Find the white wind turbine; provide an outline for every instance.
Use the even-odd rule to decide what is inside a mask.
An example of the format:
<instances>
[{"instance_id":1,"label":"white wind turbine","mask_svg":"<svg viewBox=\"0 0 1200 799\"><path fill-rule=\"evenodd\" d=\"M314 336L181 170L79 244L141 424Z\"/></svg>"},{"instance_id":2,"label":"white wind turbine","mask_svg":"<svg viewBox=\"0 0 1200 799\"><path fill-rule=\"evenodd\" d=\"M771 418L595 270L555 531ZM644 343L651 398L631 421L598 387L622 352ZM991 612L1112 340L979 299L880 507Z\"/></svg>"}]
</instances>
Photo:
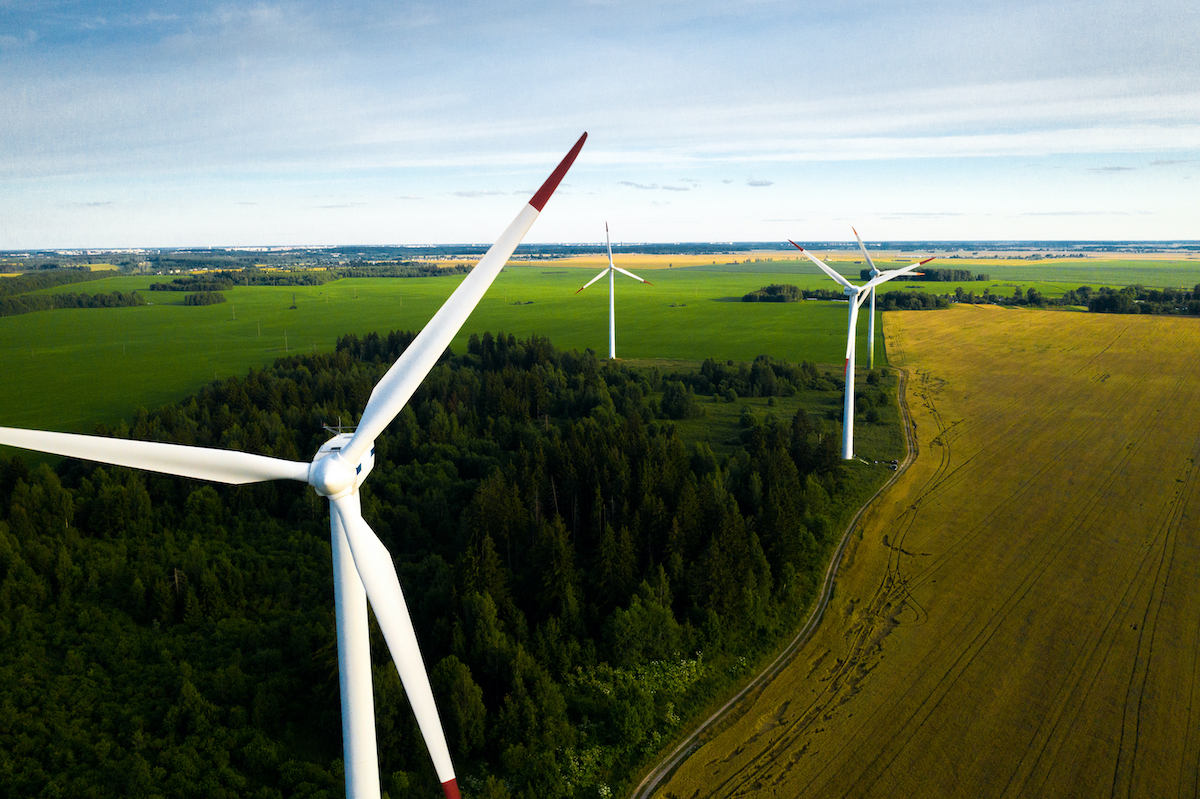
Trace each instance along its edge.
<instances>
[{"instance_id":1,"label":"white wind turbine","mask_svg":"<svg viewBox=\"0 0 1200 799\"><path fill-rule=\"evenodd\" d=\"M876 290L873 286L870 290L870 310L868 326L868 369L873 369L875 348L874 344L876 299ZM864 257L870 268L868 278L873 279L881 274L881 270L878 269L871 258L856 229L852 228Z\"/></svg>"},{"instance_id":2,"label":"white wind turbine","mask_svg":"<svg viewBox=\"0 0 1200 799\"><path fill-rule=\"evenodd\" d=\"M869 297L873 298L875 287L894 278L908 274L914 274L913 270L934 259L932 257L895 270L879 271L871 264L874 276L863 286L855 286L834 270L795 242L790 240L791 244L802 252L831 278L841 285L849 304L848 335L845 368L845 393L843 419L843 460L853 459L854 382L856 329L859 308Z\"/></svg>"},{"instance_id":3,"label":"white wind turbine","mask_svg":"<svg viewBox=\"0 0 1200 799\"><path fill-rule=\"evenodd\" d=\"M610 313L609 336L609 359L616 359L615 333L615 272L619 272L642 283L653 285L648 281L637 276L626 270L615 266L613 262L608 226L606 221L606 239L608 251L608 267L578 290L576 295L607 274L609 278L609 309Z\"/></svg>"},{"instance_id":4,"label":"white wind turbine","mask_svg":"<svg viewBox=\"0 0 1200 799\"><path fill-rule=\"evenodd\" d=\"M197 479L240 485L284 478L307 483L329 500L331 527L343 741L347 797L377 799L380 793L370 660L367 603L368 598L400 676L447 799L458 799L459 793L450 756L412 624L390 554L362 517L358 489L374 466L375 440L396 416L451 342L541 211L587 139L585 132L543 185L374 388L354 433L340 433L323 444L310 464L227 450L0 427L0 444Z\"/></svg>"}]
</instances>

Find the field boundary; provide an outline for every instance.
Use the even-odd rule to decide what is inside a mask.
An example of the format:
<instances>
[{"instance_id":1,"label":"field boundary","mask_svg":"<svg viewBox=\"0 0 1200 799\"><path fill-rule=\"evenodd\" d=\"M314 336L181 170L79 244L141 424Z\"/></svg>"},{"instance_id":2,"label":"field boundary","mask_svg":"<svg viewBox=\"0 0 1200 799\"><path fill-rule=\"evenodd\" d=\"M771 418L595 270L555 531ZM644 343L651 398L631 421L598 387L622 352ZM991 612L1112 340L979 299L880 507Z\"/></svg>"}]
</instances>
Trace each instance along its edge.
<instances>
[{"instance_id":1,"label":"field boundary","mask_svg":"<svg viewBox=\"0 0 1200 799\"><path fill-rule=\"evenodd\" d=\"M801 647L807 643L823 619L824 613L833 594L837 574L846 547L863 515L875 502L910 466L918 454L918 446L905 397L908 377L908 371L896 368L900 378L897 391L906 446L906 454L896 472L866 501L849 522L830 560L826 573L820 598L803 627L777 657L759 674L696 728L658 765L651 769L630 794L631 799L649 799L662 782L669 778L702 744L702 737L709 729L725 720L732 710L753 691L763 688L789 665Z\"/></svg>"}]
</instances>

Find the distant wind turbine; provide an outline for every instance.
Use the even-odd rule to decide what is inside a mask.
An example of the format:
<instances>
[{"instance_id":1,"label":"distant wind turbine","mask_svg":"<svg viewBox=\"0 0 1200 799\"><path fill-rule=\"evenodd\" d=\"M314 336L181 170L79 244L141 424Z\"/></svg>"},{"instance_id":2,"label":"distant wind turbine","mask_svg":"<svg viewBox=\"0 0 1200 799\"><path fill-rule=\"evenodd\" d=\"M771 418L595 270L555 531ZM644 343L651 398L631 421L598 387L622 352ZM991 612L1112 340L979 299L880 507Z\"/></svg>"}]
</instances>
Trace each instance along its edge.
<instances>
[{"instance_id":1,"label":"distant wind turbine","mask_svg":"<svg viewBox=\"0 0 1200 799\"><path fill-rule=\"evenodd\" d=\"M610 313L609 336L609 359L616 359L615 333L615 272L620 272L625 275L648 285L653 285L648 281L637 276L626 270L615 266L613 262L608 226L606 221L606 237L608 256L608 267L578 290L576 295L607 274L609 278L609 307Z\"/></svg>"},{"instance_id":2,"label":"distant wind turbine","mask_svg":"<svg viewBox=\"0 0 1200 799\"><path fill-rule=\"evenodd\" d=\"M870 310L868 328L868 369L873 369L875 348L874 344L876 300L876 290L873 286L870 290ZM873 279L881 274L881 270L878 269L871 258L856 229L852 228L864 257L870 268L868 278Z\"/></svg>"},{"instance_id":3,"label":"distant wind turbine","mask_svg":"<svg viewBox=\"0 0 1200 799\"><path fill-rule=\"evenodd\" d=\"M789 240L792 245L801 251L824 272L842 286L849 305L848 335L845 368L845 391L843 421L843 460L853 459L854 384L856 327L859 309L868 297L873 297L875 287L894 278L908 274L919 274L912 271L933 259L932 257L895 270L879 271L863 286L855 286L825 263L793 241Z\"/></svg>"},{"instance_id":4,"label":"distant wind turbine","mask_svg":"<svg viewBox=\"0 0 1200 799\"><path fill-rule=\"evenodd\" d=\"M338 433L321 446L310 464L228 450L0 427L0 444L221 483L242 484L284 479L307 483L329 500L333 561L346 797L379 799L380 789L372 688L367 607L368 598L392 656L447 799L459 799L457 781L421 654L391 555L362 517L358 490L375 463L375 440L404 406L449 345L533 223L575 159L587 138L585 132L543 185L373 389L355 432Z\"/></svg>"}]
</instances>

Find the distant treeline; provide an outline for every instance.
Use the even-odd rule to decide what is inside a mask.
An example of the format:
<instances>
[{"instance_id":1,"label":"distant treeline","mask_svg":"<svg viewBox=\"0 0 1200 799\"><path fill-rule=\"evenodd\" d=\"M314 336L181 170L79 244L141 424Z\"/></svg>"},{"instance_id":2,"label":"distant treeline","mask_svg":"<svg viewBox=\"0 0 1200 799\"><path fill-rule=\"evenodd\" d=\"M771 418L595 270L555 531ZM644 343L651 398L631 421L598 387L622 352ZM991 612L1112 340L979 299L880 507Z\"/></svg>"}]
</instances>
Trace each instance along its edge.
<instances>
[{"instance_id":1,"label":"distant treeline","mask_svg":"<svg viewBox=\"0 0 1200 799\"><path fill-rule=\"evenodd\" d=\"M924 292L908 292L895 290L886 292L877 297L878 302L877 309L882 311L897 310L931 310L942 309L950 307L950 300L946 297Z\"/></svg>"},{"instance_id":2,"label":"distant treeline","mask_svg":"<svg viewBox=\"0 0 1200 799\"><path fill-rule=\"evenodd\" d=\"M237 286L318 286L341 278L356 277L396 277L403 278L436 276L467 273L473 268L469 265L459 265L448 267L410 262L401 262L378 264L356 262L346 267L327 270L280 271L268 271L257 269L246 269L239 271L224 271L182 276L165 283L154 283L149 287L153 291L205 292L225 291Z\"/></svg>"},{"instance_id":3,"label":"distant treeline","mask_svg":"<svg viewBox=\"0 0 1200 799\"><path fill-rule=\"evenodd\" d=\"M227 290L236 286L317 286L335 280L339 276L327 271L267 271L256 269L247 269L237 272L225 271L183 276L166 283L152 283L149 288L153 291L206 292L218 292Z\"/></svg>"},{"instance_id":4,"label":"distant treeline","mask_svg":"<svg viewBox=\"0 0 1200 799\"><path fill-rule=\"evenodd\" d=\"M794 302L805 299L845 300L845 294L839 291L826 289L804 290L789 284L773 284L743 296L743 302ZM920 310L946 308L950 305L949 299L924 292L912 292L890 291L879 298L882 310Z\"/></svg>"},{"instance_id":5,"label":"distant treeline","mask_svg":"<svg viewBox=\"0 0 1200 799\"><path fill-rule=\"evenodd\" d=\"M37 311L74 308L105 308L139 306L146 305L145 299L137 292L117 292L97 294L82 294L70 293L25 295L0 298L0 317L18 315Z\"/></svg>"},{"instance_id":6,"label":"distant treeline","mask_svg":"<svg viewBox=\"0 0 1200 799\"><path fill-rule=\"evenodd\" d=\"M93 271L85 267L50 268L36 273L28 273L0 279L0 298L15 296L58 286L107 278L114 274L110 271Z\"/></svg>"},{"instance_id":7,"label":"distant treeline","mask_svg":"<svg viewBox=\"0 0 1200 799\"><path fill-rule=\"evenodd\" d=\"M227 301L225 296L221 293L217 291L202 291L200 292L187 294L184 299L183 305L188 306L203 306L223 303Z\"/></svg>"},{"instance_id":8,"label":"distant treeline","mask_svg":"<svg viewBox=\"0 0 1200 799\"><path fill-rule=\"evenodd\" d=\"M236 251L229 252L163 253L149 256L147 260L153 270L169 271L174 270L189 271L199 269L216 269L220 270L241 269L253 270L262 257L256 253L240 253Z\"/></svg>"},{"instance_id":9,"label":"distant treeline","mask_svg":"<svg viewBox=\"0 0 1200 799\"><path fill-rule=\"evenodd\" d=\"M1169 289L1148 289L1142 286L1131 286L1116 290L1102 287L1088 299L1087 306L1090 312L1174 315L1200 315L1200 284L1196 284L1192 291Z\"/></svg>"},{"instance_id":10,"label":"distant treeline","mask_svg":"<svg viewBox=\"0 0 1200 799\"><path fill-rule=\"evenodd\" d=\"M418 277L430 277L469 273L474 264L458 264L445 267L427 263L411 262L377 263L353 262L346 267L335 270L338 277L397 277L401 278Z\"/></svg>"},{"instance_id":11,"label":"distant treeline","mask_svg":"<svg viewBox=\"0 0 1200 799\"><path fill-rule=\"evenodd\" d=\"M742 302L794 302L804 299L821 299L828 300L845 299L845 295L840 290L820 289L802 289L790 284L773 284L742 296Z\"/></svg>"},{"instance_id":12,"label":"distant treeline","mask_svg":"<svg viewBox=\"0 0 1200 799\"><path fill-rule=\"evenodd\" d=\"M1034 307L1071 307L1084 306L1091 312L1172 315L1200 315L1200 283L1190 291L1183 289L1150 289L1138 285L1115 289L1104 287L1095 290L1090 286L1082 286L1067 291L1059 298L1047 297L1033 287L1024 290L1018 285L1011 295L998 295L989 290L980 295L957 288L955 294L944 297L961 303L1011 305Z\"/></svg>"},{"instance_id":13,"label":"distant treeline","mask_svg":"<svg viewBox=\"0 0 1200 799\"><path fill-rule=\"evenodd\" d=\"M794 285L788 284L772 284L743 296L742 301L747 302L795 302L804 298L804 292Z\"/></svg>"},{"instance_id":14,"label":"distant treeline","mask_svg":"<svg viewBox=\"0 0 1200 799\"><path fill-rule=\"evenodd\" d=\"M991 277L986 273L980 273L973 276L971 271L963 269L941 268L928 268L922 267L920 274L908 274L904 276L905 280L932 282L955 282L988 281ZM862 269L859 277L864 281L871 279L870 269Z\"/></svg>"}]
</instances>

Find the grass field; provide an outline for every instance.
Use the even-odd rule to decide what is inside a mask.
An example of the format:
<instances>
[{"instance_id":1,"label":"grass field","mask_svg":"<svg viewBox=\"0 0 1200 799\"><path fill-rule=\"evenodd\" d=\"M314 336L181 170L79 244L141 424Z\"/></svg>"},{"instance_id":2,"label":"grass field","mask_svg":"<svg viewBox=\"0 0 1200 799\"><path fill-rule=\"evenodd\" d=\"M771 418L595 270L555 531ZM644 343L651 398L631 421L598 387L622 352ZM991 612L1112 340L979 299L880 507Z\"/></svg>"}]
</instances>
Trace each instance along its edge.
<instances>
[{"instance_id":1,"label":"grass field","mask_svg":"<svg viewBox=\"0 0 1200 799\"><path fill-rule=\"evenodd\" d=\"M422 327L462 278L345 279L317 287L232 288L224 305L183 307L181 294L146 291L166 276L113 277L46 290L77 292L143 291L153 307L63 310L0 318L0 368L7 377L0 395L0 424L89 432L96 422L129 418L135 409L178 399L213 378L243 373L289 352L333 349L337 335ZM808 264L784 252L707 256L617 255L617 263L634 271L645 270L653 286L617 279L618 356L634 359L750 360L762 353L789 360L837 364L844 358L845 304L820 301L791 304L740 304L740 296L775 281L811 288L830 288L833 284ZM582 294L574 294L606 261L598 256L507 268L500 276L453 345L460 351L471 332L494 331L547 335L559 348L607 352L607 288L602 280ZM1165 274L1180 282L1200 281L1200 261L1107 261L1089 258L1034 261L980 259L978 264L948 259L943 263L990 270L996 280L963 284L964 289L1008 295L1032 287L1051 297L1103 273L1152 286ZM849 252L831 255L836 268L853 278L862 267ZM952 293L958 284L895 282L897 286ZM1002 268L1041 279L1035 281L996 277ZM860 325L859 352L865 351L865 323Z\"/></svg>"},{"instance_id":2,"label":"grass field","mask_svg":"<svg viewBox=\"0 0 1200 799\"><path fill-rule=\"evenodd\" d=\"M321 286L233 288L225 304L185 308L181 293L146 291L154 277L113 278L56 289L97 292L141 290L152 305L132 308L61 310L0 318L0 368L7 378L0 394L0 424L87 431L97 422L128 418L137 406L149 407L179 398L210 379L248 371L290 351L331 351L339 334L421 328L462 279L458 276L432 278L343 280ZM793 361L840 362L844 356L846 304L820 301L791 304L739 303L740 296L770 282L771 276L709 274L663 269L648 287L623 277L617 288L618 354L626 358L751 360L764 352ZM558 348L607 352L607 286L574 294L589 276L582 269L513 267L501 274L452 347L462 352L470 332L503 331L523 337L536 333L549 336ZM865 350L865 325L861 326L860 351ZM819 286L820 276L809 276Z\"/></svg>"},{"instance_id":3,"label":"grass field","mask_svg":"<svg viewBox=\"0 0 1200 799\"><path fill-rule=\"evenodd\" d=\"M1200 452L1200 382L1194 378L1194 353L1200 350L1200 326L1195 319L1112 316L961 307L947 313L891 313L886 326L893 363L911 370L909 397L921 451L917 461L861 523L823 626L790 666L738 721L694 753L658 796L985 796L1197 796L1200 773L1200 486L1196 465Z\"/></svg>"}]
</instances>

